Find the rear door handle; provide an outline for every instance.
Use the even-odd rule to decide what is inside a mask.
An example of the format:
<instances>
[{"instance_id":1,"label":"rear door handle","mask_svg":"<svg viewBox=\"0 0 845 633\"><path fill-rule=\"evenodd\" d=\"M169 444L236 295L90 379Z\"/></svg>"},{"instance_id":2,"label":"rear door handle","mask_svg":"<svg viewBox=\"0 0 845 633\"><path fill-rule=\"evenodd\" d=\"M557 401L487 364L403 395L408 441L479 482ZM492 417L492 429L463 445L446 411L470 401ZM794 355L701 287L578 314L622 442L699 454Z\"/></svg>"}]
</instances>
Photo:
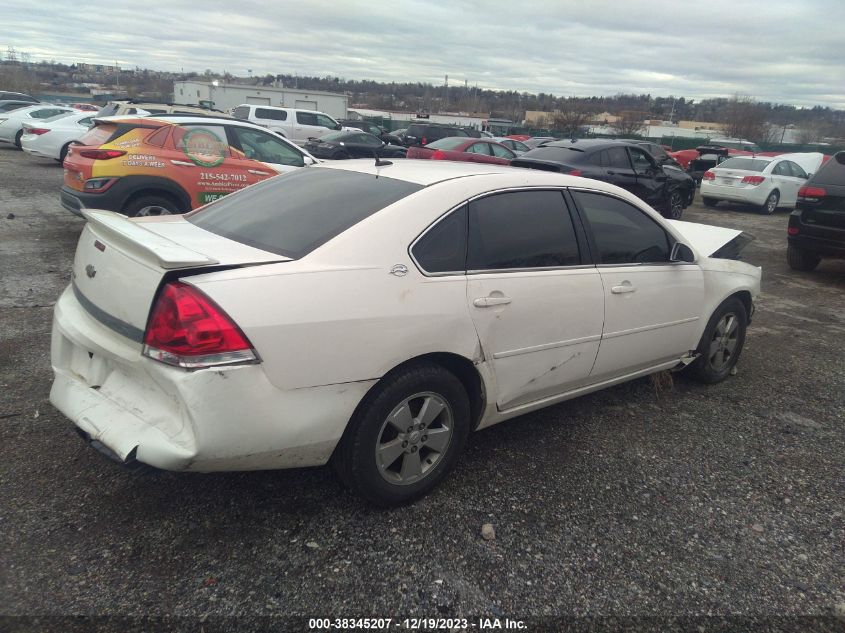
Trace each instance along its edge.
<instances>
[{"instance_id":1,"label":"rear door handle","mask_svg":"<svg viewBox=\"0 0 845 633\"><path fill-rule=\"evenodd\" d=\"M270 173L268 172L252 169L248 169L247 171L252 174L257 175L270 175Z\"/></svg>"},{"instance_id":2,"label":"rear door handle","mask_svg":"<svg viewBox=\"0 0 845 633\"><path fill-rule=\"evenodd\" d=\"M179 166L194 167L194 163L188 162L187 161L175 160L171 159L170 162L175 165Z\"/></svg>"},{"instance_id":3,"label":"rear door handle","mask_svg":"<svg viewBox=\"0 0 845 633\"><path fill-rule=\"evenodd\" d=\"M631 293L636 291L636 287L630 284L630 282L623 282L623 284L611 287L611 292L614 294L620 294Z\"/></svg>"},{"instance_id":4,"label":"rear door handle","mask_svg":"<svg viewBox=\"0 0 845 633\"><path fill-rule=\"evenodd\" d=\"M511 299L507 297L489 296L474 299L473 305L480 308L491 307L499 305L505 305L511 303Z\"/></svg>"}]
</instances>

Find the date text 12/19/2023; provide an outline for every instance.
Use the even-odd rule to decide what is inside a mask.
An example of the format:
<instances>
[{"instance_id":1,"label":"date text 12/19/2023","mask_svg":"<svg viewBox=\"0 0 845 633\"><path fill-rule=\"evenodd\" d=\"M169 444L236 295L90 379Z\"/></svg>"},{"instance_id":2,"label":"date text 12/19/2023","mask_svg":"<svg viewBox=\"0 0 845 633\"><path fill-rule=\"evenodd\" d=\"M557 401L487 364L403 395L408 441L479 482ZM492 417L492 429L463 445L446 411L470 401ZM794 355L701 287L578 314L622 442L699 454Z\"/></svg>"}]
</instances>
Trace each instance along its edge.
<instances>
[{"instance_id":1,"label":"date text 12/19/2023","mask_svg":"<svg viewBox=\"0 0 845 633\"><path fill-rule=\"evenodd\" d=\"M373 630L380 631L389 630L444 631L501 630L527 630L526 622L516 619L491 617L467 618L438 618L414 617L412 618L309 618L308 623L309 630L321 631L340 630Z\"/></svg>"}]
</instances>

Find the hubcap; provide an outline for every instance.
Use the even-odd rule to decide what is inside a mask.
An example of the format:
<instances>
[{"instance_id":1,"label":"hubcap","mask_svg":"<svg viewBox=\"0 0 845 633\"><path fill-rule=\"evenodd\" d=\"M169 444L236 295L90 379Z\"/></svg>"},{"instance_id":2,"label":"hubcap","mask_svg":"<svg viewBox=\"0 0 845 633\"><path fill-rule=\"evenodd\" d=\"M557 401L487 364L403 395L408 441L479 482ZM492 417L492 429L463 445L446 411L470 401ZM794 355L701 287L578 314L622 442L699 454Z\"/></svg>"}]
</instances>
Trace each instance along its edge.
<instances>
[{"instance_id":1,"label":"hubcap","mask_svg":"<svg viewBox=\"0 0 845 633\"><path fill-rule=\"evenodd\" d=\"M148 206L141 209L137 212L136 216L140 217L170 215L171 211L161 206L156 205L154 206Z\"/></svg>"},{"instance_id":2,"label":"hubcap","mask_svg":"<svg viewBox=\"0 0 845 633\"><path fill-rule=\"evenodd\" d=\"M673 219L677 219L681 216L683 209L681 197L680 193L674 192L670 199L670 214Z\"/></svg>"},{"instance_id":3,"label":"hubcap","mask_svg":"<svg viewBox=\"0 0 845 633\"><path fill-rule=\"evenodd\" d=\"M775 211L777 202L777 197L772 193L767 200L767 212L772 213Z\"/></svg>"},{"instance_id":4,"label":"hubcap","mask_svg":"<svg viewBox=\"0 0 845 633\"><path fill-rule=\"evenodd\" d=\"M708 360L710 365L715 371L720 372L729 366L733 361L738 343L739 321L734 313L727 313L721 318L714 331L711 341L708 353Z\"/></svg>"},{"instance_id":5,"label":"hubcap","mask_svg":"<svg viewBox=\"0 0 845 633\"><path fill-rule=\"evenodd\" d=\"M375 459L380 474L388 482L398 485L414 484L429 475L446 453L453 434L453 420L452 411L447 401L437 394L430 392L425 392L411 395L394 408L382 424L375 449Z\"/></svg>"}]
</instances>

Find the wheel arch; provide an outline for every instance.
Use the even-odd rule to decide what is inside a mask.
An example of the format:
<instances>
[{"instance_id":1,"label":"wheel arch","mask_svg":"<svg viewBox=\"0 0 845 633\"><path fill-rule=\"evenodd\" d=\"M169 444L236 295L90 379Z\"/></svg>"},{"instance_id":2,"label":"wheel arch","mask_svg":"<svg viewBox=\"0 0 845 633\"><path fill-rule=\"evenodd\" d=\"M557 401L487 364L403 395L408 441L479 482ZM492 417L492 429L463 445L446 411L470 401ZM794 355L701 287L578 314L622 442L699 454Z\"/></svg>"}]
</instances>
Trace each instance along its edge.
<instances>
[{"instance_id":1,"label":"wheel arch","mask_svg":"<svg viewBox=\"0 0 845 633\"><path fill-rule=\"evenodd\" d=\"M145 196L163 196L174 200L183 208L187 211L192 209L190 196L187 193L181 186L166 179L151 177L143 177L133 184L131 192L126 197L120 206L122 210L133 201Z\"/></svg>"}]
</instances>

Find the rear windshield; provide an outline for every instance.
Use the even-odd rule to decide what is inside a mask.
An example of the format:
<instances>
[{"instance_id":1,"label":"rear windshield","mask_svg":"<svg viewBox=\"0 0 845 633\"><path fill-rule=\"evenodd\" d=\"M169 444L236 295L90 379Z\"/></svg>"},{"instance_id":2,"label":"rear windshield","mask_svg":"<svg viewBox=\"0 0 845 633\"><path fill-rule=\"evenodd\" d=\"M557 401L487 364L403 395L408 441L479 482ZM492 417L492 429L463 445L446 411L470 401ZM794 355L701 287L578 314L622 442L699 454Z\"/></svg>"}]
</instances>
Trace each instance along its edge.
<instances>
[{"instance_id":1,"label":"rear windshield","mask_svg":"<svg viewBox=\"0 0 845 633\"><path fill-rule=\"evenodd\" d=\"M719 164L719 168L726 168L743 170L755 172L761 172L769 165L771 161L767 161L756 159L735 157L737 158L731 158Z\"/></svg>"},{"instance_id":2,"label":"rear windshield","mask_svg":"<svg viewBox=\"0 0 845 633\"><path fill-rule=\"evenodd\" d=\"M208 231L247 245L294 259L302 257L372 214L421 189L421 185L385 177L333 169L309 168L271 178L220 199L187 215L190 222Z\"/></svg>"},{"instance_id":3,"label":"rear windshield","mask_svg":"<svg viewBox=\"0 0 845 633\"><path fill-rule=\"evenodd\" d=\"M79 139L79 141L82 145L91 146L101 145L107 142L107 141L117 129L117 125L113 123L100 123L102 124L97 124Z\"/></svg>"},{"instance_id":4,"label":"rear windshield","mask_svg":"<svg viewBox=\"0 0 845 633\"><path fill-rule=\"evenodd\" d=\"M468 142L466 138L462 137L447 137L428 144L427 147L436 149L449 150L454 150Z\"/></svg>"},{"instance_id":5,"label":"rear windshield","mask_svg":"<svg viewBox=\"0 0 845 633\"><path fill-rule=\"evenodd\" d=\"M822 184L840 186L845 186L845 153L838 153L831 159L826 162L812 179L812 184Z\"/></svg>"},{"instance_id":6,"label":"rear windshield","mask_svg":"<svg viewBox=\"0 0 845 633\"><path fill-rule=\"evenodd\" d=\"M118 111L121 104L119 103L109 103L98 111L98 116L103 117L115 115Z\"/></svg>"}]
</instances>

